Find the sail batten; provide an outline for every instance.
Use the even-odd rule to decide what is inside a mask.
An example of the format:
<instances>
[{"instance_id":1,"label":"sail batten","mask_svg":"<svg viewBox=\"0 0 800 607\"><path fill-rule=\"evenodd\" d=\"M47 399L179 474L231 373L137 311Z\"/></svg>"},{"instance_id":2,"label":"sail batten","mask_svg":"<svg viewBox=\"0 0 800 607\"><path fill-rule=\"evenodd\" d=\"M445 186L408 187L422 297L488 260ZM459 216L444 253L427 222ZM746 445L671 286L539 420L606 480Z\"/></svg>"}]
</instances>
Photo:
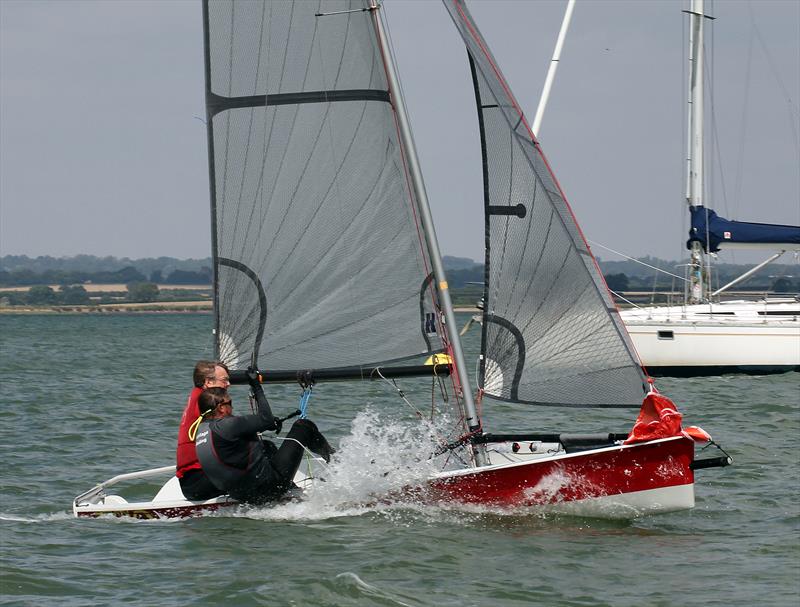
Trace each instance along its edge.
<instances>
[{"instance_id":1,"label":"sail batten","mask_svg":"<svg viewBox=\"0 0 800 607\"><path fill-rule=\"evenodd\" d=\"M421 244L415 210L416 200L409 184L381 52L367 0L331 0L325 3L326 13L343 12L331 17L320 16L320 2L235 2L231 0L204 0L207 79L206 92L210 158L215 285L216 342L220 358L237 370L253 364L269 369L335 369L374 366L440 351L444 348L435 323L427 322L436 309L433 290L425 290L429 275L428 251Z\"/></svg>"},{"instance_id":2,"label":"sail batten","mask_svg":"<svg viewBox=\"0 0 800 607\"><path fill-rule=\"evenodd\" d=\"M363 89L361 90L337 90L315 91L292 93L283 93L267 95L255 95L232 97L226 97L214 94L210 95L208 105L210 112L214 115L225 110L264 106L289 105L296 105L308 103L324 103L344 101L381 101L390 102L388 91L371 89Z\"/></svg>"},{"instance_id":3,"label":"sail batten","mask_svg":"<svg viewBox=\"0 0 800 607\"><path fill-rule=\"evenodd\" d=\"M443 364L431 365L379 366L369 365L357 367L349 367L322 369L286 369L262 371L260 374L264 383L296 383L300 379L307 381L342 381L386 379L412 377L446 377L450 375L451 369L450 365ZM235 370L230 372L230 379L232 384L243 384L248 382L247 372L242 370Z\"/></svg>"},{"instance_id":4,"label":"sail batten","mask_svg":"<svg viewBox=\"0 0 800 607\"><path fill-rule=\"evenodd\" d=\"M595 262L573 214L510 89L462 0L443 0L467 48L473 76L482 147L486 230L486 277L480 384L486 395L500 400L558 406L639 407L646 386L644 373Z\"/></svg>"}]
</instances>

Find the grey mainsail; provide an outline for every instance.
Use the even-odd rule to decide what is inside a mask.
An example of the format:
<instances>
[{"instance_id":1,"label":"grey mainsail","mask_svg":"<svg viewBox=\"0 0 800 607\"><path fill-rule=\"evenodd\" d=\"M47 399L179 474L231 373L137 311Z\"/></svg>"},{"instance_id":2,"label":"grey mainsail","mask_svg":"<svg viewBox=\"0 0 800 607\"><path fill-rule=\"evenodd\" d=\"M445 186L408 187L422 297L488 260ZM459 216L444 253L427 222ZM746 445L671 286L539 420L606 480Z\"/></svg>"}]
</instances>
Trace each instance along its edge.
<instances>
[{"instance_id":1,"label":"grey mainsail","mask_svg":"<svg viewBox=\"0 0 800 607\"><path fill-rule=\"evenodd\" d=\"M483 320L482 353L479 382L486 394L499 399L547 405L586 406L640 406L646 385L644 374L596 263L570 209L503 76L462 0L443 0L467 47L475 86L483 157L486 234L486 281Z\"/></svg>"},{"instance_id":2,"label":"grey mainsail","mask_svg":"<svg viewBox=\"0 0 800 607\"><path fill-rule=\"evenodd\" d=\"M385 68L366 1L360 0L242 2L204 1L207 103L215 290L217 356L237 369L254 363L265 369L345 368L384 363L442 350L432 303L434 292L424 238L417 225L416 209L388 90Z\"/></svg>"}]
</instances>

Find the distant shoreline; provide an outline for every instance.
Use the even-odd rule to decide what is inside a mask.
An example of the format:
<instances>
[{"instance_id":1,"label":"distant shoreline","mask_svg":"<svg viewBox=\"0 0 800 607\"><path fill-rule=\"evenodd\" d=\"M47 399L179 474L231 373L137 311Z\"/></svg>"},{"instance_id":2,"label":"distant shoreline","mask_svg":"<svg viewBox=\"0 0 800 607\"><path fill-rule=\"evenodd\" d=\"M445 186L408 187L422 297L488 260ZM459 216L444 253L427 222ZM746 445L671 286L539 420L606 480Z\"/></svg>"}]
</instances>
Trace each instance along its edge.
<instances>
[{"instance_id":1,"label":"distant shoreline","mask_svg":"<svg viewBox=\"0 0 800 607\"><path fill-rule=\"evenodd\" d=\"M170 314L179 313L211 314L213 310L211 301L197 301L195 302L168 302L109 304L80 306L82 305L62 306L0 306L0 314L48 315L55 314L143 314L166 313ZM453 311L463 313L478 313L479 309L475 307L463 306L456 306Z\"/></svg>"},{"instance_id":2,"label":"distant shoreline","mask_svg":"<svg viewBox=\"0 0 800 607\"><path fill-rule=\"evenodd\" d=\"M165 313L192 313L211 314L213 304L209 301L197 301L195 302L164 302L142 303L123 303L92 305L27 306L0 306L0 314L27 314L31 315L40 314L46 315L55 314L142 314Z\"/></svg>"},{"instance_id":3,"label":"distant shoreline","mask_svg":"<svg viewBox=\"0 0 800 607\"><path fill-rule=\"evenodd\" d=\"M76 286L81 286L89 293L116 292L123 292L127 291L127 285L123 283L81 283ZM211 284L162 284L158 283L156 285L160 291L176 291L180 290L189 291L204 291L211 292L213 288ZM19 292L28 292L32 286L43 286L41 285L27 285L25 286L18 286L0 287L0 291ZM61 285L55 284L46 284L55 291L59 289Z\"/></svg>"}]
</instances>

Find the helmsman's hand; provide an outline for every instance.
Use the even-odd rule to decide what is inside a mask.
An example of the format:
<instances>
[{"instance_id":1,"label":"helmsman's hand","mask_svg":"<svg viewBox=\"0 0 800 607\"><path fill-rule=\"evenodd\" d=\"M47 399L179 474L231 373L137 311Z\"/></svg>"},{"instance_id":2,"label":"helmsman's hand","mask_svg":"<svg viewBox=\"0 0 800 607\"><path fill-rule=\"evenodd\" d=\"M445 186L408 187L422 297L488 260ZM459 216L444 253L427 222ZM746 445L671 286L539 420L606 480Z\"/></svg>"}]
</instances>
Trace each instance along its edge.
<instances>
[{"instance_id":1,"label":"helmsman's hand","mask_svg":"<svg viewBox=\"0 0 800 607\"><path fill-rule=\"evenodd\" d=\"M260 373L257 368L249 367L246 372L248 380L248 384L254 389L258 386L260 386Z\"/></svg>"}]
</instances>

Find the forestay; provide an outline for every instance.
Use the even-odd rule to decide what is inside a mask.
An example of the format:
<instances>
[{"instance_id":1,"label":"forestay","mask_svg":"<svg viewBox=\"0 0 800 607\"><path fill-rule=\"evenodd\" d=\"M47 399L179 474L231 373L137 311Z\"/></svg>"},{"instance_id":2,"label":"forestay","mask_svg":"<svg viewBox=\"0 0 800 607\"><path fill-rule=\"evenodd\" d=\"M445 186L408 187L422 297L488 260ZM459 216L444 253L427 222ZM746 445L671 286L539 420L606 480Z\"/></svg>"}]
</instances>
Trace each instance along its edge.
<instances>
[{"instance_id":1,"label":"forestay","mask_svg":"<svg viewBox=\"0 0 800 607\"><path fill-rule=\"evenodd\" d=\"M384 363L442 349L434 320L427 249L416 222L416 205L408 180L375 27L365 1L232 2L204 1L207 97L215 275L216 338L219 357L237 369L255 363L264 369L340 368Z\"/></svg>"},{"instance_id":2,"label":"forestay","mask_svg":"<svg viewBox=\"0 0 800 607\"><path fill-rule=\"evenodd\" d=\"M482 355L479 383L487 395L501 399L540 404L582 406L640 406L645 388L645 377L603 279L565 199L508 86L462 0L444 1L467 47L474 79L482 143L486 232L486 281L483 318Z\"/></svg>"}]
</instances>

